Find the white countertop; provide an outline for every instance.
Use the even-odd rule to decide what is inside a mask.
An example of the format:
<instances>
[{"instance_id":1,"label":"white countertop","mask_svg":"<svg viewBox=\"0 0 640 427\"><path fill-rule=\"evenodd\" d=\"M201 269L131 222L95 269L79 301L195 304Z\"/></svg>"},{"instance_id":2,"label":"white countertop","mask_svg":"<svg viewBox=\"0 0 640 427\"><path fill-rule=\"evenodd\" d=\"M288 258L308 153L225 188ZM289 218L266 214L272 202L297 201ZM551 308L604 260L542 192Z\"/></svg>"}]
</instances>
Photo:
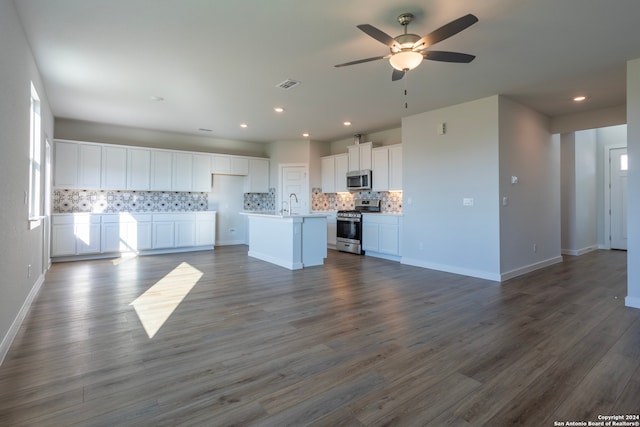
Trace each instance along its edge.
<instances>
[{"instance_id":1,"label":"white countertop","mask_svg":"<svg viewBox=\"0 0 640 427\"><path fill-rule=\"evenodd\" d=\"M254 216L268 217L275 218L312 218L326 217L329 215L326 213L303 213L283 214L278 211L241 211L240 213L241 215Z\"/></svg>"}]
</instances>

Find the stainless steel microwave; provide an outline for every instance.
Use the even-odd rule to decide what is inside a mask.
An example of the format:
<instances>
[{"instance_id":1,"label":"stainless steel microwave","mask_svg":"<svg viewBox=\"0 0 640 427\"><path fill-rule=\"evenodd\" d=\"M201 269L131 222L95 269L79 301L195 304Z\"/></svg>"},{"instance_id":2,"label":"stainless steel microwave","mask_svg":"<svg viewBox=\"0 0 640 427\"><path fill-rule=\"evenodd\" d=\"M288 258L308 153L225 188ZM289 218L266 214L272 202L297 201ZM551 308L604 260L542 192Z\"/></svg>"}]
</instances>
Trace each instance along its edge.
<instances>
[{"instance_id":1,"label":"stainless steel microwave","mask_svg":"<svg viewBox=\"0 0 640 427\"><path fill-rule=\"evenodd\" d=\"M357 171L347 172L346 178L347 182L347 186L348 190L370 190L372 185L372 170L361 170Z\"/></svg>"}]
</instances>

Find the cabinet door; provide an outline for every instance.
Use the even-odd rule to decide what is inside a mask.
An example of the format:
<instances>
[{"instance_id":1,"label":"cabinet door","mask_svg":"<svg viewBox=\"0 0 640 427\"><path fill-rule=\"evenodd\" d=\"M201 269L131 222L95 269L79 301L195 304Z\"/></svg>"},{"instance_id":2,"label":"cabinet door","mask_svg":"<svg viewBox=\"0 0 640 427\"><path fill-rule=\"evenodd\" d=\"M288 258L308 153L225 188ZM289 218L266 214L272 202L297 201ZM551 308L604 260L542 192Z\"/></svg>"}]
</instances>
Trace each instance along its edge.
<instances>
[{"instance_id":1,"label":"cabinet door","mask_svg":"<svg viewBox=\"0 0 640 427\"><path fill-rule=\"evenodd\" d=\"M333 156L326 157L321 157L321 189L323 193L335 193L335 160Z\"/></svg>"},{"instance_id":2,"label":"cabinet door","mask_svg":"<svg viewBox=\"0 0 640 427\"><path fill-rule=\"evenodd\" d=\"M370 142L366 142L368 143L363 143L359 144L359 170L368 170L372 169L372 148L373 144Z\"/></svg>"},{"instance_id":3,"label":"cabinet door","mask_svg":"<svg viewBox=\"0 0 640 427\"><path fill-rule=\"evenodd\" d=\"M211 163L210 156L206 155L193 155L193 185L191 191L200 192L211 192L212 188L211 171Z\"/></svg>"},{"instance_id":4,"label":"cabinet door","mask_svg":"<svg viewBox=\"0 0 640 427\"><path fill-rule=\"evenodd\" d=\"M346 180L346 176L347 172L349 159L347 154L342 154L334 157L335 163L335 192L348 192Z\"/></svg>"},{"instance_id":5,"label":"cabinet door","mask_svg":"<svg viewBox=\"0 0 640 427\"><path fill-rule=\"evenodd\" d=\"M263 159L249 159L249 169L248 184L246 190L249 193L269 193L269 160Z\"/></svg>"},{"instance_id":6,"label":"cabinet door","mask_svg":"<svg viewBox=\"0 0 640 427\"><path fill-rule=\"evenodd\" d=\"M153 239L152 246L154 249L163 248L171 248L175 246L174 225L174 221L162 221L158 222L153 222Z\"/></svg>"},{"instance_id":7,"label":"cabinet door","mask_svg":"<svg viewBox=\"0 0 640 427\"><path fill-rule=\"evenodd\" d=\"M360 154L359 145L353 145L348 147L348 171L356 171L360 170Z\"/></svg>"},{"instance_id":8,"label":"cabinet door","mask_svg":"<svg viewBox=\"0 0 640 427\"><path fill-rule=\"evenodd\" d=\"M85 189L101 189L101 169L102 147L98 145L79 144L78 149L78 187Z\"/></svg>"},{"instance_id":9,"label":"cabinet door","mask_svg":"<svg viewBox=\"0 0 640 427\"><path fill-rule=\"evenodd\" d=\"M393 255L399 255L399 228L397 225L383 224L379 224L379 247L378 252Z\"/></svg>"},{"instance_id":10,"label":"cabinet door","mask_svg":"<svg viewBox=\"0 0 640 427\"><path fill-rule=\"evenodd\" d=\"M372 151L372 191L389 191L389 170L388 163L389 151L385 148L378 148Z\"/></svg>"},{"instance_id":11,"label":"cabinet door","mask_svg":"<svg viewBox=\"0 0 640 427\"><path fill-rule=\"evenodd\" d=\"M337 221L336 217L332 216L328 217L327 218L327 241L328 245L332 245L335 246L337 242Z\"/></svg>"},{"instance_id":12,"label":"cabinet door","mask_svg":"<svg viewBox=\"0 0 640 427\"><path fill-rule=\"evenodd\" d=\"M197 220L196 225L196 246L209 246L215 244L215 220Z\"/></svg>"},{"instance_id":13,"label":"cabinet door","mask_svg":"<svg viewBox=\"0 0 640 427\"><path fill-rule=\"evenodd\" d=\"M152 222L137 222L135 223L129 223L127 229L127 244L128 250L146 250L152 248Z\"/></svg>"},{"instance_id":14,"label":"cabinet door","mask_svg":"<svg viewBox=\"0 0 640 427\"><path fill-rule=\"evenodd\" d=\"M114 147L102 146L102 177L101 188L107 190L119 190L126 189L127 177L127 149L123 147Z\"/></svg>"},{"instance_id":15,"label":"cabinet door","mask_svg":"<svg viewBox=\"0 0 640 427\"><path fill-rule=\"evenodd\" d=\"M89 224L76 224L75 228L76 242L76 249L78 254L87 254L100 253L101 249L101 228L100 224L87 223Z\"/></svg>"},{"instance_id":16,"label":"cabinet door","mask_svg":"<svg viewBox=\"0 0 640 427\"><path fill-rule=\"evenodd\" d=\"M394 147L389 147L389 191L402 191L402 146L398 146ZM375 183L375 177L374 180Z\"/></svg>"},{"instance_id":17,"label":"cabinet door","mask_svg":"<svg viewBox=\"0 0 640 427\"><path fill-rule=\"evenodd\" d=\"M153 191L172 191L172 153L167 151L161 151L153 150L151 153L151 176L150 189Z\"/></svg>"},{"instance_id":18,"label":"cabinet door","mask_svg":"<svg viewBox=\"0 0 640 427\"><path fill-rule=\"evenodd\" d=\"M371 223L363 222L362 227L362 247L365 251L370 250L370 251L379 252L379 225L375 223Z\"/></svg>"},{"instance_id":19,"label":"cabinet door","mask_svg":"<svg viewBox=\"0 0 640 427\"><path fill-rule=\"evenodd\" d=\"M102 223L101 246L101 252L105 253L126 251L125 237L126 233L126 224L122 224L119 222Z\"/></svg>"},{"instance_id":20,"label":"cabinet door","mask_svg":"<svg viewBox=\"0 0 640 427\"><path fill-rule=\"evenodd\" d=\"M189 220L185 221L175 221L175 247L186 247L195 246L196 239L195 238L196 233L195 232L195 220Z\"/></svg>"},{"instance_id":21,"label":"cabinet door","mask_svg":"<svg viewBox=\"0 0 640 427\"><path fill-rule=\"evenodd\" d=\"M53 224L52 229L51 256L55 257L56 256L75 255L76 251L76 245L75 228L74 224L63 224L57 225Z\"/></svg>"},{"instance_id":22,"label":"cabinet door","mask_svg":"<svg viewBox=\"0 0 640 427\"><path fill-rule=\"evenodd\" d=\"M55 141L54 158L54 187L71 188L76 188L78 180L78 143Z\"/></svg>"},{"instance_id":23,"label":"cabinet door","mask_svg":"<svg viewBox=\"0 0 640 427\"><path fill-rule=\"evenodd\" d=\"M248 175L250 171L249 159L240 157L231 157L230 162L231 160L231 169L230 173L234 175Z\"/></svg>"},{"instance_id":24,"label":"cabinet door","mask_svg":"<svg viewBox=\"0 0 640 427\"><path fill-rule=\"evenodd\" d=\"M129 148L127 151L128 158L127 167L127 189L130 190L149 191L151 187L151 150L147 149L137 149Z\"/></svg>"},{"instance_id":25,"label":"cabinet door","mask_svg":"<svg viewBox=\"0 0 640 427\"><path fill-rule=\"evenodd\" d=\"M213 174L231 174L231 158L228 156L222 156L214 155L212 159L211 165Z\"/></svg>"},{"instance_id":26,"label":"cabinet door","mask_svg":"<svg viewBox=\"0 0 640 427\"><path fill-rule=\"evenodd\" d=\"M173 153L173 164L172 187L172 191L192 191L193 165L193 155L188 153Z\"/></svg>"}]
</instances>

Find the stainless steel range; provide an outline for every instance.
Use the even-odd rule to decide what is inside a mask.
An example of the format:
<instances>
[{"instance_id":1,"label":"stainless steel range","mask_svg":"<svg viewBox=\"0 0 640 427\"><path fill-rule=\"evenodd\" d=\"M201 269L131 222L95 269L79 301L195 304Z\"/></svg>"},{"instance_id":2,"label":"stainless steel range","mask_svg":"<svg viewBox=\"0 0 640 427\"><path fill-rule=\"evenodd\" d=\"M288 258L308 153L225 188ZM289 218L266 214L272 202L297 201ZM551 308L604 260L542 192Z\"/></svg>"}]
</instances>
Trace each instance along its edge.
<instances>
[{"instance_id":1,"label":"stainless steel range","mask_svg":"<svg viewBox=\"0 0 640 427\"><path fill-rule=\"evenodd\" d=\"M362 247L362 213L369 212L380 212L380 199L368 200L356 199L354 210L341 210L337 212L337 230L336 247L339 251L357 254L364 254Z\"/></svg>"}]
</instances>

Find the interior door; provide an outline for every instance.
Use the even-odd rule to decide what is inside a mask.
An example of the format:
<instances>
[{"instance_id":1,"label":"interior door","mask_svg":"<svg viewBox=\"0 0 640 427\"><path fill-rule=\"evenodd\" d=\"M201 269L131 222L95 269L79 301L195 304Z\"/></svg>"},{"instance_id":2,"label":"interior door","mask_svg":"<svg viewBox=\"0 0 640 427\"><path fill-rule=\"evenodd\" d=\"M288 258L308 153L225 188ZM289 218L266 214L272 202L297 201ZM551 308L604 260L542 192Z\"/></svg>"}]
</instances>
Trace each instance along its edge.
<instances>
[{"instance_id":1,"label":"interior door","mask_svg":"<svg viewBox=\"0 0 640 427\"><path fill-rule=\"evenodd\" d=\"M284 165L281 169L281 180L282 178L281 189L280 206L283 206L285 201L290 212L295 213L307 213L309 210L308 173L308 166L294 165L290 166Z\"/></svg>"},{"instance_id":2,"label":"interior door","mask_svg":"<svg viewBox=\"0 0 640 427\"><path fill-rule=\"evenodd\" d=\"M611 188L610 195L611 249L627 250L627 182L628 160L626 148L610 149L610 184Z\"/></svg>"}]
</instances>

